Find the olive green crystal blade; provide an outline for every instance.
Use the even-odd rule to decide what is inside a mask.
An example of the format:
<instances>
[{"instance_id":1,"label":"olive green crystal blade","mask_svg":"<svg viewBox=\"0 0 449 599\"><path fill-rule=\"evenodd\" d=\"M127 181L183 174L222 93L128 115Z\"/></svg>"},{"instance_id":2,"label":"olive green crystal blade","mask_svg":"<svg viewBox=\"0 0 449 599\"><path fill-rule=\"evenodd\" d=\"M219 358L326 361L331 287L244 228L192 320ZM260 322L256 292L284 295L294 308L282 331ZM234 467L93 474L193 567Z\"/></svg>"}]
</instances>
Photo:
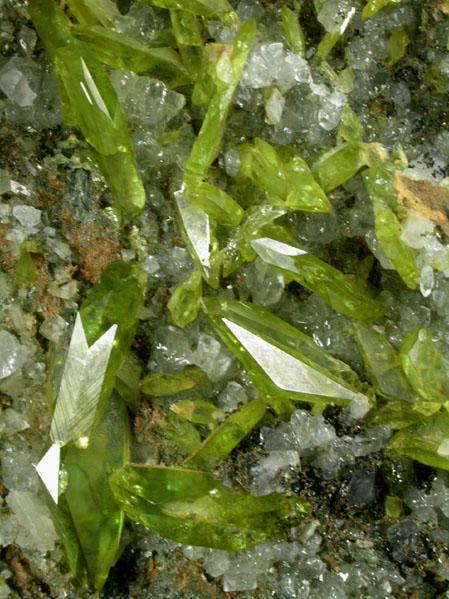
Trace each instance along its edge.
<instances>
[{"instance_id":1,"label":"olive green crystal blade","mask_svg":"<svg viewBox=\"0 0 449 599\"><path fill-rule=\"evenodd\" d=\"M388 442L388 448L395 451L401 455L407 456L433 467L449 470L449 438L448 434L449 426L449 415L446 411L442 411L422 420L416 424L397 432Z\"/></svg>"},{"instance_id":2,"label":"olive green crystal blade","mask_svg":"<svg viewBox=\"0 0 449 599\"><path fill-rule=\"evenodd\" d=\"M172 47L149 47L120 33L97 26L74 26L72 32L75 37L86 44L98 60L114 68L130 70L136 73L156 72L158 78L164 81L171 87L177 85L189 83L190 77L177 52Z\"/></svg>"},{"instance_id":3,"label":"olive green crystal blade","mask_svg":"<svg viewBox=\"0 0 449 599\"><path fill-rule=\"evenodd\" d=\"M203 210L212 218L224 226L233 227L237 226L243 218L244 212L240 205L229 196L226 192L215 186L203 181L198 177L186 174L184 178L184 184L182 190L182 194L185 199L199 207Z\"/></svg>"},{"instance_id":4,"label":"olive green crystal blade","mask_svg":"<svg viewBox=\"0 0 449 599\"><path fill-rule=\"evenodd\" d=\"M346 142L328 151L317 161L312 170L313 175L325 192L331 191L352 177L364 166L373 166L379 162L386 160L387 154L383 146L377 143L367 143L366 142Z\"/></svg>"},{"instance_id":5,"label":"olive green crystal blade","mask_svg":"<svg viewBox=\"0 0 449 599\"><path fill-rule=\"evenodd\" d=\"M200 305L199 304L202 294L201 274L199 270L195 270L192 274L175 289L167 305L172 317L174 323L179 327L183 327L194 320L198 313Z\"/></svg>"},{"instance_id":6,"label":"olive green crystal blade","mask_svg":"<svg viewBox=\"0 0 449 599\"><path fill-rule=\"evenodd\" d=\"M158 397L170 395L198 387L203 387L210 383L204 372L199 368L195 366L186 366L180 373L172 375L152 372L145 376L140 383L140 389L145 394Z\"/></svg>"},{"instance_id":7,"label":"olive green crystal blade","mask_svg":"<svg viewBox=\"0 0 449 599\"><path fill-rule=\"evenodd\" d=\"M31 284L35 279L37 274L37 267L30 254L30 253L24 244L22 244L18 262L16 267L15 278L15 286L27 286Z\"/></svg>"},{"instance_id":8,"label":"olive green crystal blade","mask_svg":"<svg viewBox=\"0 0 449 599\"><path fill-rule=\"evenodd\" d=\"M369 421L371 425L379 425L384 424L393 429L401 429L417 423L441 410L441 403L425 401L419 399L418 401L410 402L400 400L388 402L385 406L379 407L374 410Z\"/></svg>"},{"instance_id":9,"label":"olive green crystal blade","mask_svg":"<svg viewBox=\"0 0 449 599\"><path fill-rule=\"evenodd\" d=\"M242 71L256 32L256 26L254 20L250 19L238 29L230 58L223 64L222 85L218 87L211 100L201 128L197 138L194 143L185 167L186 170L201 176L205 175L209 167L215 159L218 153L226 127L226 122L232 106L232 100Z\"/></svg>"},{"instance_id":10,"label":"olive green crystal blade","mask_svg":"<svg viewBox=\"0 0 449 599\"><path fill-rule=\"evenodd\" d=\"M165 434L172 439L172 440L184 454L188 455L196 450L201 444L201 437L198 431L193 424L183 417L174 413L168 413L161 425L161 427Z\"/></svg>"},{"instance_id":11,"label":"olive green crystal blade","mask_svg":"<svg viewBox=\"0 0 449 599\"><path fill-rule=\"evenodd\" d=\"M172 10L180 10L208 18L215 17L220 18L226 25L230 26L237 22L237 16L229 2L226 0L137 0L148 4Z\"/></svg>"},{"instance_id":12,"label":"olive green crystal blade","mask_svg":"<svg viewBox=\"0 0 449 599\"><path fill-rule=\"evenodd\" d=\"M289 46L292 51L304 58L305 56L305 43L304 34L296 14L286 6L282 6L281 15L287 45Z\"/></svg>"},{"instance_id":13,"label":"olive green crystal blade","mask_svg":"<svg viewBox=\"0 0 449 599\"><path fill-rule=\"evenodd\" d=\"M251 246L263 261L279 269L297 282L315 293L334 309L356 320L371 320L384 313L382 306L371 297L364 288L362 282L355 279L350 278L318 258L299 248L269 237L263 237L251 241Z\"/></svg>"},{"instance_id":14,"label":"olive green crystal blade","mask_svg":"<svg viewBox=\"0 0 449 599\"><path fill-rule=\"evenodd\" d=\"M88 293L80 308L80 315L88 344L91 345L113 325L117 325L117 329L102 387L96 415L93 425L94 428L102 413L106 399L110 396L114 387L117 373L126 357L134 337L137 324L137 309L143 305L146 286L146 276L138 265L119 261L111 263L105 268L100 277Z\"/></svg>"},{"instance_id":15,"label":"olive green crystal blade","mask_svg":"<svg viewBox=\"0 0 449 599\"><path fill-rule=\"evenodd\" d=\"M198 398L192 398L178 401L170 405L170 410L195 424L205 424L215 428L217 424L217 418L223 415L223 411L214 404L209 401Z\"/></svg>"},{"instance_id":16,"label":"olive green crystal blade","mask_svg":"<svg viewBox=\"0 0 449 599\"><path fill-rule=\"evenodd\" d=\"M98 25L107 28L114 28L116 18L121 16L121 15L115 3L111 0L66 0L68 6L73 14L79 22L84 25Z\"/></svg>"},{"instance_id":17,"label":"olive green crystal blade","mask_svg":"<svg viewBox=\"0 0 449 599\"><path fill-rule=\"evenodd\" d=\"M430 401L439 402L443 403L449 400L449 381L444 357L436 345L432 340L430 331L424 326L419 326L407 332L399 353L399 360L406 375L413 389L422 397Z\"/></svg>"},{"instance_id":18,"label":"olive green crystal blade","mask_svg":"<svg viewBox=\"0 0 449 599\"><path fill-rule=\"evenodd\" d=\"M115 385L116 390L125 402L129 409L135 414L138 410L140 393L139 384L141 375L142 367L138 359L134 353L129 351L119 370L118 369Z\"/></svg>"},{"instance_id":19,"label":"olive green crystal blade","mask_svg":"<svg viewBox=\"0 0 449 599\"><path fill-rule=\"evenodd\" d=\"M366 170L362 173L363 180L372 204L375 218L375 229L376 235L383 250L406 285L412 289L416 289L420 273L415 261L415 251L404 243L401 238L402 231L399 220L393 209L397 202L394 187L395 166L390 163L385 163Z\"/></svg>"},{"instance_id":20,"label":"olive green crystal blade","mask_svg":"<svg viewBox=\"0 0 449 599\"><path fill-rule=\"evenodd\" d=\"M267 194L267 201L272 204L277 204L296 210L329 212L331 208L330 204L322 189L312 175L309 168L296 148L284 147L275 148L261 139L255 137L254 144L243 144L240 148L240 172L249 178Z\"/></svg>"},{"instance_id":21,"label":"olive green crystal blade","mask_svg":"<svg viewBox=\"0 0 449 599\"><path fill-rule=\"evenodd\" d=\"M64 117L69 119L69 124L77 126L100 158L100 167L118 203L130 216L135 216L142 210L145 202L145 192L138 172L127 129L116 94L108 77L101 64L91 53L87 46L75 38L71 33L67 19L62 11L53 0L29 0L28 9L32 20L53 64L58 80Z\"/></svg>"},{"instance_id":22,"label":"olive green crystal blade","mask_svg":"<svg viewBox=\"0 0 449 599\"><path fill-rule=\"evenodd\" d=\"M185 544L228 550L238 550L264 541L281 538L287 534L289 528L310 512L310 506L300 498L272 494L262 497L255 497L240 487L230 488L220 483L210 473L180 468L156 467L128 465L112 474L110 482L115 499L128 517L154 530L163 536Z\"/></svg>"},{"instance_id":23,"label":"olive green crystal blade","mask_svg":"<svg viewBox=\"0 0 449 599\"><path fill-rule=\"evenodd\" d=\"M174 35L178 43L178 44L188 46L202 46L202 41L201 30L196 16L193 14L186 11L174 10L170 10L170 18Z\"/></svg>"},{"instance_id":24,"label":"olive green crystal blade","mask_svg":"<svg viewBox=\"0 0 449 599\"><path fill-rule=\"evenodd\" d=\"M117 328L117 324L112 326L88 348L80 315L78 314L76 320L57 398L50 430L50 437L54 443L63 446L71 442L76 442L81 438L90 438L95 415L99 407L101 392Z\"/></svg>"},{"instance_id":25,"label":"olive green crystal blade","mask_svg":"<svg viewBox=\"0 0 449 599\"><path fill-rule=\"evenodd\" d=\"M202 300L206 314L215 330L245 367L253 382L269 405L284 419L288 418L292 410L290 399L309 402L334 403L345 403L361 395L359 391L360 384L354 372L345 364L334 358L316 345L312 339L273 315L268 311L254 304L225 299L208 297Z\"/></svg>"},{"instance_id":26,"label":"olive green crystal blade","mask_svg":"<svg viewBox=\"0 0 449 599\"><path fill-rule=\"evenodd\" d=\"M362 19L366 19L372 16L385 6L389 4L395 4L401 2L401 0L367 0L367 1L362 11Z\"/></svg>"},{"instance_id":27,"label":"olive green crystal blade","mask_svg":"<svg viewBox=\"0 0 449 599\"><path fill-rule=\"evenodd\" d=\"M344 140L348 142L356 142L361 141L363 131L362 126L355 113L349 104L345 104L342 108L340 115L340 123L338 129L338 135Z\"/></svg>"},{"instance_id":28,"label":"olive green crystal blade","mask_svg":"<svg viewBox=\"0 0 449 599\"><path fill-rule=\"evenodd\" d=\"M192 456L190 456L185 460L184 465L192 468L207 469L212 469L236 447L240 442L254 427L264 416L266 409L266 405L264 401L260 399L255 399L244 405L226 420L207 437L203 443Z\"/></svg>"},{"instance_id":29,"label":"olive green crystal blade","mask_svg":"<svg viewBox=\"0 0 449 599\"><path fill-rule=\"evenodd\" d=\"M367 370L371 377L374 388L380 394L393 399L401 399L408 402L412 402L417 399L400 365L398 353L385 337L371 328L360 323L354 323L355 336L363 357Z\"/></svg>"},{"instance_id":30,"label":"olive green crystal blade","mask_svg":"<svg viewBox=\"0 0 449 599\"><path fill-rule=\"evenodd\" d=\"M67 448L63 461L68 477L68 481L64 496L67 502L87 566L92 587L97 591L102 588L118 548L123 522L123 513L114 500L108 482L109 474L124 465L128 458L128 417L124 403L116 394L112 394L107 403L107 407L87 449L80 449L73 446Z\"/></svg>"}]
</instances>

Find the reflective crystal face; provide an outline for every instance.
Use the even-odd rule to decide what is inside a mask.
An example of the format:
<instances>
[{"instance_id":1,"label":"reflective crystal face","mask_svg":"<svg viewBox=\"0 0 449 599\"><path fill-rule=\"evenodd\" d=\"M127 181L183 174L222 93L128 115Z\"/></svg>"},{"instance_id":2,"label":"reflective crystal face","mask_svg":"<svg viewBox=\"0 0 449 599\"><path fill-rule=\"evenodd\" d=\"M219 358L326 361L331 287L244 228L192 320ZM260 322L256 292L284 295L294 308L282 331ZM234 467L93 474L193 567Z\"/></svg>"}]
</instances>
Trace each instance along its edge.
<instances>
[{"instance_id":1,"label":"reflective crystal face","mask_svg":"<svg viewBox=\"0 0 449 599\"><path fill-rule=\"evenodd\" d=\"M60 455L60 446L56 444L53 444L35 467L38 474L48 491L53 500L56 504L58 503Z\"/></svg>"}]
</instances>

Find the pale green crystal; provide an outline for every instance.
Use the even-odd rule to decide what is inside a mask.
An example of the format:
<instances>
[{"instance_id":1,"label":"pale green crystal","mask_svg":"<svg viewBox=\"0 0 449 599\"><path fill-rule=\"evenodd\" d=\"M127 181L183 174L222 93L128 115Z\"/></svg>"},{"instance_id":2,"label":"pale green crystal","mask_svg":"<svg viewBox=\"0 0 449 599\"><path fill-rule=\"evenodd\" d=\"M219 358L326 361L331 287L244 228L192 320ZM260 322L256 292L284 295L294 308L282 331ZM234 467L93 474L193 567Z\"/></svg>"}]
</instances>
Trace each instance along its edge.
<instances>
[{"instance_id":1,"label":"pale green crystal","mask_svg":"<svg viewBox=\"0 0 449 599\"><path fill-rule=\"evenodd\" d=\"M393 429L402 429L411 425L419 422L441 410L441 403L420 400L412 402L398 400L389 402L385 405L381 407L377 407L370 418L370 424L384 424L389 426Z\"/></svg>"},{"instance_id":2,"label":"pale green crystal","mask_svg":"<svg viewBox=\"0 0 449 599\"><path fill-rule=\"evenodd\" d=\"M244 405L227 419L206 438L202 445L196 450L194 454L185 460L184 464L190 468L212 469L237 446L240 442L264 416L266 409L266 405L264 401L260 399L256 399Z\"/></svg>"},{"instance_id":3,"label":"pale green crystal","mask_svg":"<svg viewBox=\"0 0 449 599\"><path fill-rule=\"evenodd\" d=\"M183 327L195 319L199 309L199 304L202 294L201 274L199 270L195 270L188 278L175 289L167 305L174 323L179 327Z\"/></svg>"},{"instance_id":4,"label":"pale green crystal","mask_svg":"<svg viewBox=\"0 0 449 599\"><path fill-rule=\"evenodd\" d=\"M217 425L217 418L223 414L221 410L214 404L206 400L199 398L195 398L191 399L187 399L176 402L170 405L170 410L189 421L195 424L205 424L214 427Z\"/></svg>"},{"instance_id":5,"label":"pale green crystal","mask_svg":"<svg viewBox=\"0 0 449 599\"><path fill-rule=\"evenodd\" d=\"M273 315L268 311L256 305L239 301L208 297L202 299L205 311L216 331L244 366L256 387L273 410L286 420L292 411L290 399L312 402L327 403L345 403L361 396L357 376L347 365L334 358L316 345L312 339Z\"/></svg>"},{"instance_id":6,"label":"pale green crystal","mask_svg":"<svg viewBox=\"0 0 449 599\"><path fill-rule=\"evenodd\" d=\"M354 277L350 278L331 266L300 248L269 237L263 237L251 241L251 246L263 261L277 268L294 280L323 298L332 308L348 316L358 320L371 320L383 314L384 310L380 304L370 296L363 281Z\"/></svg>"},{"instance_id":7,"label":"pale green crystal","mask_svg":"<svg viewBox=\"0 0 449 599\"><path fill-rule=\"evenodd\" d=\"M317 161L312 170L312 174L319 183L325 192L329 192L343 183L352 177L364 166L372 166L386 159L387 155L385 149L379 143L350 142L346 142L328 151Z\"/></svg>"},{"instance_id":8,"label":"pale green crystal","mask_svg":"<svg viewBox=\"0 0 449 599\"><path fill-rule=\"evenodd\" d=\"M394 187L394 175L396 168L394 164L384 163L366 170L362 174L363 180L373 206L376 235L383 250L407 286L416 290L420 272L416 264L414 249L405 244L400 237L402 232L399 220L393 210L397 202Z\"/></svg>"},{"instance_id":9,"label":"pale green crystal","mask_svg":"<svg viewBox=\"0 0 449 599\"><path fill-rule=\"evenodd\" d=\"M139 404L139 398L140 394L139 385L142 367L136 355L132 352L128 352L125 359L117 373L117 377L115 383L115 388L133 414L137 412Z\"/></svg>"},{"instance_id":10,"label":"pale green crystal","mask_svg":"<svg viewBox=\"0 0 449 599\"><path fill-rule=\"evenodd\" d=\"M304 58L305 56L305 45L304 34L296 14L286 6L283 6L281 12L281 16L283 24L286 41L288 46L297 54Z\"/></svg>"},{"instance_id":11,"label":"pale green crystal","mask_svg":"<svg viewBox=\"0 0 449 599\"><path fill-rule=\"evenodd\" d=\"M385 6L389 4L396 4L401 2L401 0L367 0L367 2L363 9L362 14L362 19L366 19L372 16Z\"/></svg>"},{"instance_id":12,"label":"pale green crystal","mask_svg":"<svg viewBox=\"0 0 449 599\"><path fill-rule=\"evenodd\" d=\"M337 133L344 141L351 142L356 142L361 141L363 131L362 126L355 113L352 109L349 104L345 104L342 109L340 115L340 122Z\"/></svg>"},{"instance_id":13,"label":"pale green crystal","mask_svg":"<svg viewBox=\"0 0 449 599\"><path fill-rule=\"evenodd\" d=\"M140 388L143 393L153 396L165 396L191 389L197 386L200 387L207 385L209 382L207 377L201 369L195 366L186 366L180 374L171 375L160 373L150 373L141 380Z\"/></svg>"},{"instance_id":14,"label":"pale green crystal","mask_svg":"<svg viewBox=\"0 0 449 599\"><path fill-rule=\"evenodd\" d=\"M225 192L221 189L208 183L202 181L200 177L186 174L184 178L184 182L182 192L183 197L203 210L212 218L224 226L234 227L238 225L242 219L244 212L242 208Z\"/></svg>"},{"instance_id":15,"label":"pale green crystal","mask_svg":"<svg viewBox=\"0 0 449 599\"><path fill-rule=\"evenodd\" d=\"M399 61L405 54L407 46L410 41L407 35L405 28L401 25L394 29L391 35L388 40L387 44L387 48L389 56L389 60L387 61L387 65L391 67Z\"/></svg>"},{"instance_id":16,"label":"pale green crystal","mask_svg":"<svg viewBox=\"0 0 449 599\"><path fill-rule=\"evenodd\" d=\"M15 278L15 286L28 286L35 280L37 273L37 267L25 245L22 245L19 257L19 260L16 267Z\"/></svg>"},{"instance_id":17,"label":"pale green crystal","mask_svg":"<svg viewBox=\"0 0 449 599\"><path fill-rule=\"evenodd\" d=\"M114 28L116 19L121 16L116 4L111 0L66 0L71 11L78 21L84 25L98 25L110 29Z\"/></svg>"},{"instance_id":18,"label":"pale green crystal","mask_svg":"<svg viewBox=\"0 0 449 599\"><path fill-rule=\"evenodd\" d=\"M310 511L310 506L303 500L297 497L286 497L276 494L256 498L241 487L230 488L221 484L209 473L177 468L138 466L127 465L110 476L110 484L116 500L127 516L166 537L185 544L229 550L241 549L261 542L283 537L289 528Z\"/></svg>"},{"instance_id":19,"label":"pale green crystal","mask_svg":"<svg viewBox=\"0 0 449 599\"><path fill-rule=\"evenodd\" d=\"M237 16L227 0L137 0L145 3L172 10L180 10L188 12L208 18L215 17L220 18L226 25L230 26L237 22Z\"/></svg>"},{"instance_id":20,"label":"pale green crystal","mask_svg":"<svg viewBox=\"0 0 449 599\"><path fill-rule=\"evenodd\" d=\"M201 444L201 437L195 426L182 416L174 413L169 413L161 424L161 427L166 435L171 438L183 453L188 455L196 451Z\"/></svg>"},{"instance_id":21,"label":"pale green crystal","mask_svg":"<svg viewBox=\"0 0 449 599\"><path fill-rule=\"evenodd\" d=\"M178 44L189 46L202 46L202 42L201 31L198 22L197 17L191 13L183 10L170 10L170 18L174 34Z\"/></svg>"}]
</instances>

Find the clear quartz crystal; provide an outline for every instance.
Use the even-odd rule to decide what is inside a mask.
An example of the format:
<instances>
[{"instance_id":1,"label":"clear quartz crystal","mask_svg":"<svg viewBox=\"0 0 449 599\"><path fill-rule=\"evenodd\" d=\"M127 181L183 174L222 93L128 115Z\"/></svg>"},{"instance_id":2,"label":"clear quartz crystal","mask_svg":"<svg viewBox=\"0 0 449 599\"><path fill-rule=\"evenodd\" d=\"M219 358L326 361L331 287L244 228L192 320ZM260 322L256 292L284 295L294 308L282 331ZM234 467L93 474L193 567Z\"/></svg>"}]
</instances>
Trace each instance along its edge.
<instances>
[{"instance_id":1,"label":"clear quartz crystal","mask_svg":"<svg viewBox=\"0 0 449 599\"><path fill-rule=\"evenodd\" d=\"M6 331L1 330L0 333L0 379L6 378L12 374L21 370L27 359L28 355L28 351L25 346L21 345L18 341L15 336Z\"/></svg>"},{"instance_id":2,"label":"clear quartz crystal","mask_svg":"<svg viewBox=\"0 0 449 599\"><path fill-rule=\"evenodd\" d=\"M432 267L426 264L421 270L420 278L419 281L419 285L420 291L423 297L428 297L432 292L434 285L434 273Z\"/></svg>"},{"instance_id":3,"label":"clear quartz crystal","mask_svg":"<svg viewBox=\"0 0 449 599\"><path fill-rule=\"evenodd\" d=\"M21 68L22 64L22 59L15 57L13 57L6 63L0 71L0 88L8 97L11 101L17 104L21 107L27 107L32 106L37 95L32 89L26 75Z\"/></svg>"}]
</instances>

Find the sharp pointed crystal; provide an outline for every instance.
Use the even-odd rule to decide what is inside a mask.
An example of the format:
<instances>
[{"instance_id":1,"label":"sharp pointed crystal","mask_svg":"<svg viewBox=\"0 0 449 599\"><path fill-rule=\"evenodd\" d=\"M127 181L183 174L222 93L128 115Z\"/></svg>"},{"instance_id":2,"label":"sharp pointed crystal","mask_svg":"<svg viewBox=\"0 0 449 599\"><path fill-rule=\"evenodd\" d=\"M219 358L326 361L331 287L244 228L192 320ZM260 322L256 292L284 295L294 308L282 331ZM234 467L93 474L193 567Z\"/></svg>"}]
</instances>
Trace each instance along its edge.
<instances>
[{"instance_id":1,"label":"sharp pointed crystal","mask_svg":"<svg viewBox=\"0 0 449 599\"><path fill-rule=\"evenodd\" d=\"M53 443L35 467L38 474L55 504L59 503L58 502L60 455L61 449L59 445Z\"/></svg>"}]
</instances>

